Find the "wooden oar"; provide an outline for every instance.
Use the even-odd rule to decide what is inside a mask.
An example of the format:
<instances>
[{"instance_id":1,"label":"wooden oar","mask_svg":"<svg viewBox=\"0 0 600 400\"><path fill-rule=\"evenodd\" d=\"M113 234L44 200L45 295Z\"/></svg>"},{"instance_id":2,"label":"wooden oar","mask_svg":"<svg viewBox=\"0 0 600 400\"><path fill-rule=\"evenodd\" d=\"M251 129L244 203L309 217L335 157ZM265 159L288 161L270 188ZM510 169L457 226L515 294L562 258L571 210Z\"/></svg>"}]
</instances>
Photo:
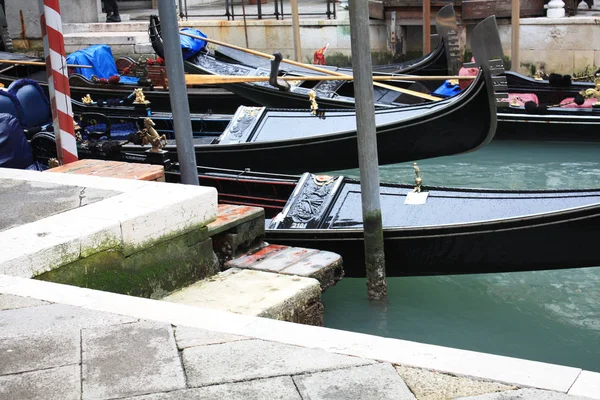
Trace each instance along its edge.
<instances>
[{"instance_id":1,"label":"wooden oar","mask_svg":"<svg viewBox=\"0 0 600 400\"><path fill-rule=\"evenodd\" d=\"M202 37L185 32L180 32L180 34L196 39L203 40L207 42L231 48L242 51L268 59L273 60L274 56L254 50L247 49L214 39ZM430 100L441 100L442 98L407 89L405 89L377 82L374 82L374 85L386 89L403 93ZM328 75L349 77L347 75L325 69L287 59L283 59L282 62L323 73Z\"/></svg>"},{"instance_id":2,"label":"wooden oar","mask_svg":"<svg viewBox=\"0 0 600 400\"><path fill-rule=\"evenodd\" d=\"M24 65L28 65L45 66L46 64L45 62L31 61L8 60L0 60L0 64L11 64ZM67 67L80 68L93 68L92 66L84 65L77 65L67 64Z\"/></svg>"},{"instance_id":3,"label":"wooden oar","mask_svg":"<svg viewBox=\"0 0 600 400\"><path fill-rule=\"evenodd\" d=\"M186 84L191 85L216 84L240 83L255 82L269 82L269 76L247 76L213 75L191 74L185 74ZM351 76L284 76L277 79L288 81L316 81L334 80L349 81L355 79ZM471 80L476 77L469 76L427 77L407 77L408 79L398 77L386 76L374 76L373 81L411 80L439 80L430 78L453 79L462 79Z\"/></svg>"}]
</instances>

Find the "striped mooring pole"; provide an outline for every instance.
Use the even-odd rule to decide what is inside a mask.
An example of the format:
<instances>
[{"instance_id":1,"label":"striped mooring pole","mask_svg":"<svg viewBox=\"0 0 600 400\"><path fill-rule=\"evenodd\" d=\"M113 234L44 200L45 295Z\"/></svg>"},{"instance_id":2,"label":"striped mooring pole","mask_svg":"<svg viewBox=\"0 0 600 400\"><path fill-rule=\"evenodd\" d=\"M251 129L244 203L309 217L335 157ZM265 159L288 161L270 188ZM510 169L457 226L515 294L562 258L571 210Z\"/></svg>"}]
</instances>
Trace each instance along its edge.
<instances>
[{"instance_id":1,"label":"striped mooring pole","mask_svg":"<svg viewBox=\"0 0 600 400\"><path fill-rule=\"evenodd\" d=\"M67 67L61 16L60 11L59 0L38 0L41 14L40 21L43 39L49 90L53 121L53 125L57 147L57 157L60 165L71 163L78 160L73 116Z\"/></svg>"}]
</instances>

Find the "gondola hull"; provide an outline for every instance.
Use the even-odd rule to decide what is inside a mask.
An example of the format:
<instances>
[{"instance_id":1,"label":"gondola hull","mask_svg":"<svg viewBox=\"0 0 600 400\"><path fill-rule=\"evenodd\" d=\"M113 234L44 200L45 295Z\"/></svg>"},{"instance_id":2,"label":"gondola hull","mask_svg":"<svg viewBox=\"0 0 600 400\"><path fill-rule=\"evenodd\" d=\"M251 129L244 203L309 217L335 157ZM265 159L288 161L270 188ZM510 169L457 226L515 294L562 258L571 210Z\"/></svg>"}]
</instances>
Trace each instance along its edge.
<instances>
[{"instance_id":1,"label":"gondola hull","mask_svg":"<svg viewBox=\"0 0 600 400\"><path fill-rule=\"evenodd\" d=\"M388 277L436 275L490 273L559 269L600 265L600 256L595 248L600 232L600 205L590 209L566 213L553 217L534 217L520 221L484 223L475 226L459 228L445 227L413 229L384 228L384 245L386 264L386 273ZM349 277L365 277L365 259L363 235L361 231L304 231L300 230L284 231L266 229L266 240L271 243L329 250L341 254L343 258L345 275Z\"/></svg>"},{"instance_id":2,"label":"gondola hull","mask_svg":"<svg viewBox=\"0 0 600 400\"><path fill-rule=\"evenodd\" d=\"M355 113L349 110L330 110L320 117L311 115L309 110L275 110L250 108L240 110L217 143L211 138L196 138L195 151L198 165L226 168L271 171L283 173L300 173L306 170L325 171L358 167L358 150ZM377 111L375 115L379 162L385 164L450 155L474 150L489 142L493 137L496 125L494 94L490 92L489 79L482 75L475 85L460 96L440 102ZM177 161L177 153L174 141L163 149L169 152L173 160ZM130 152L141 151L138 146L124 146L124 150Z\"/></svg>"},{"instance_id":3,"label":"gondola hull","mask_svg":"<svg viewBox=\"0 0 600 400\"><path fill-rule=\"evenodd\" d=\"M425 187L428 197L423 204L407 204L407 196L412 196L413 188L407 185L380 184L387 277L510 272L600 266L600 254L595 249L597 239L600 235L600 190L545 190L523 191ZM220 203L258 206L264 207L267 218L265 239L270 243L329 250L342 255L346 277L365 277L360 186L358 181L341 177L305 174L301 177L257 172L199 168L200 183L218 188ZM167 171L167 179L176 183L179 177L177 171Z\"/></svg>"}]
</instances>

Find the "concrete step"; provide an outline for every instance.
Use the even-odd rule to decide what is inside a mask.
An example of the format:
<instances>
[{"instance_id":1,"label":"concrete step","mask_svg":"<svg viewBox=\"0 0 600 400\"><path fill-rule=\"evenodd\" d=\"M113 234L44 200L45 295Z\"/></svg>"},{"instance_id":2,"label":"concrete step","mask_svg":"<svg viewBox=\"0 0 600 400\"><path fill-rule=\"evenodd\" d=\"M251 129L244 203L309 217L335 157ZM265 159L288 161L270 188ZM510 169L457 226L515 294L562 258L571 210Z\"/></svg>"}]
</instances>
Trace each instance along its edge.
<instances>
[{"instance_id":1,"label":"concrete step","mask_svg":"<svg viewBox=\"0 0 600 400\"><path fill-rule=\"evenodd\" d=\"M153 55L154 51L149 41L147 33L143 32L85 32L81 33L72 33L64 35L65 49L68 54L95 44L104 44L110 46L114 56L122 56L127 55L135 57L139 55Z\"/></svg>"},{"instance_id":2,"label":"concrete step","mask_svg":"<svg viewBox=\"0 0 600 400\"><path fill-rule=\"evenodd\" d=\"M66 34L80 33L99 32L144 32L147 36L148 22L136 21L127 21L123 20L123 14L121 17L123 22L119 23L109 23L103 22L107 16L104 13L99 23L67 23L63 24L63 33Z\"/></svg>"},{"instance_id":3,"label":"concrete step","mask_svg":"<svg viewBox=\"0 0 600 400\"><path fill-rule=\"evenodd\" d=\"M163 298L164 301L213 309L247 315L314 325L322 325L322 315L321 291L319 282L315 279L284 275L259 271L245 270L232 268L213 277L196 283Z\"/></svg>"},{"instance_id":4,"label":"concrete step","mask_svg":"<svg viewBox=\"0 0 600 400\"><path fill-rule=\"evenodd\" d=\"M334 286L344 275L341 256L333 252L302 248L277 245L269 245L227 262L224 267L229 268L247 269L314 278L319 281L323 291L328 288Z\"/></svg>"},{"instance_id":5,"label":"concrete step","mask_svg":"<svg viewBox=\"0 0 600 400\"><path fill-rule=\"evenodd\" d=\"M213 248L219 260L221 269L223 269L226 262L247 252L251 249L263 247L263 240L265 229L264 209L256 207L229 205L222 204L218 206L217 220L208 225L208 234L211 238L213 243Z\"/></svg>"}]
</instances>

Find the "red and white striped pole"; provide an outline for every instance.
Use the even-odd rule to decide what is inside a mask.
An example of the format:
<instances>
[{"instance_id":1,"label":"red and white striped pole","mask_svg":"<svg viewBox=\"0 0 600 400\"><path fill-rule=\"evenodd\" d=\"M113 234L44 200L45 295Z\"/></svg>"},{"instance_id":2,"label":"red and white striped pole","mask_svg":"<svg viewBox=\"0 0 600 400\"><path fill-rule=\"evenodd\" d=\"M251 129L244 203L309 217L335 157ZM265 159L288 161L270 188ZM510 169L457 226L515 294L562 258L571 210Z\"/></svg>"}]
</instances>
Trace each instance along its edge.
<instances>
[{"instance_id":1,"label":"red and white striped pole","mask_svg":"<svg viewBox=\"0 0 600 400\"><path fill-rule=\"evenodd\" d=\"M39 0L41 15L40 20L43 38L49 89L53 120L53 126L56 139L58 160L61 166L78 160L70 92L67 67L61 16L60 11L59 0Z\"/></svg>"}]
</instances>

